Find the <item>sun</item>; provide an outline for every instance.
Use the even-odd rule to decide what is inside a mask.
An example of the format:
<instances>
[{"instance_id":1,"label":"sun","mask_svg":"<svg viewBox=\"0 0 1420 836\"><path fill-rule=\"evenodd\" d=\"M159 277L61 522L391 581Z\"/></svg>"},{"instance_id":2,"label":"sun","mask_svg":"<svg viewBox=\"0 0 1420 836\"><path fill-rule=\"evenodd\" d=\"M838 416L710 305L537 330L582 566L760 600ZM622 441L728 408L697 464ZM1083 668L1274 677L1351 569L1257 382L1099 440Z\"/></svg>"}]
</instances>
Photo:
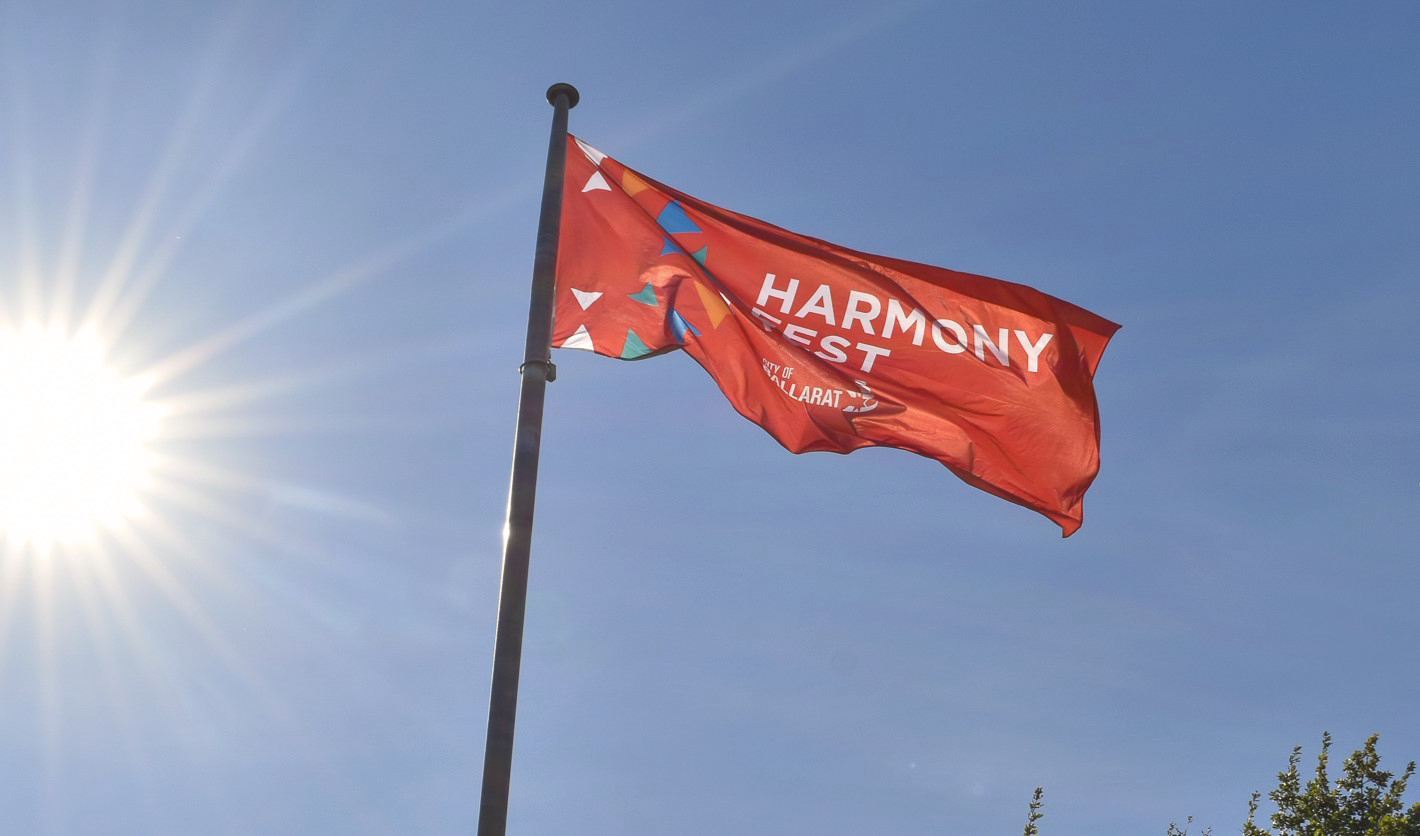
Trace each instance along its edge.
<instances>
[{"instance_id":1,"label":"sun","mask_svg":"<svg viewBox=\"0 0 1420 836\"><path fill-rule=\"evenodd\" d=\"M90 330L69 337L62 328L30 326L17 330L0 327L0 532L12 542L47 550L54 545L87 542L101 527L116 527L142 512L140 497L155 457L146 446L156 435L165 407L144 401L145 379L126 379L106 364L104 346Z\"/></svg>"}]
</instances>

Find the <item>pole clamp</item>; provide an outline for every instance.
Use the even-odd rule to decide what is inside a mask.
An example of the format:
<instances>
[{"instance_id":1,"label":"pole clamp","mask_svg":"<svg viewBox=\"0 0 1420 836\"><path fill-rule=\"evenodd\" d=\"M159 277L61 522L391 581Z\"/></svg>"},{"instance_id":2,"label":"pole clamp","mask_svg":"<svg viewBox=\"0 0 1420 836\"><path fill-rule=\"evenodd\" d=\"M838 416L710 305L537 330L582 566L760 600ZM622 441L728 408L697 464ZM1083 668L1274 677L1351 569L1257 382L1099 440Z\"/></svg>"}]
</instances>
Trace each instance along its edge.
<instances>
[{"instance_id":1,"label":"pole clamp","mask_svg":"<svg viewBox=\"0 0 1420 836\"><path fill-rule=\"evenodd\" d=\"M519 366L519 371L520 375L524 373L526 368L530 366L540 366L546 381L551 382L556 380L556 366L549 360L532 360L525 362Z\"/></svg>"}]
</instances>

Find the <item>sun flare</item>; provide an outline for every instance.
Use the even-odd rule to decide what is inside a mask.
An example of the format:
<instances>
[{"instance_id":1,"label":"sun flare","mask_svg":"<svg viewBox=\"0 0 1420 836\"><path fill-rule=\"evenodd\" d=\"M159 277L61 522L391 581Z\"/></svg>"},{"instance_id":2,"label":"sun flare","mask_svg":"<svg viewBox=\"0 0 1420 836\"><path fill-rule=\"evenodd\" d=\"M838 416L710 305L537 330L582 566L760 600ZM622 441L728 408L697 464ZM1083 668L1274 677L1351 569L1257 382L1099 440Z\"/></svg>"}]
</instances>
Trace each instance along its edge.
<instances>
[{"instance_id":1,"label":"sun flare","mask_svg":"<svg viewBox=\"0 0 1420 836\"><path fill-rule=\"evenodd\" d=\"M57 543L75 543L89 539L100 527L114 527L142 512L139 493L148 483L148 472L155 456L145 446L155 436L165 408L142 399L148 382L141 378L125 379L105 364L104 347L92 332L85 331L71 337L62 328L29 326L19 330L0 328L0 531L13 543L30 543L43 550Z\"/></svg>"}]
</instances>

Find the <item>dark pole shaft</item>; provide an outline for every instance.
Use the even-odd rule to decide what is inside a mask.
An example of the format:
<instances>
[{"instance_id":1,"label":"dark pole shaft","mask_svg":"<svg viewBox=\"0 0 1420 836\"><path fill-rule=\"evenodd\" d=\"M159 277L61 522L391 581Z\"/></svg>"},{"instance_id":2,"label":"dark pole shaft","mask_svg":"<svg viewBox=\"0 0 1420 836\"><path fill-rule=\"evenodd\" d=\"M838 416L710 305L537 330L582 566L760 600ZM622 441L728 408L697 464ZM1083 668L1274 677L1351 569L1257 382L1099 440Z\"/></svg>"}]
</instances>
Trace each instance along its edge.
<instances>
[{"instance_id":1,"label":"dark pole shaft","mask_svg":"<svg viewBox=\"0 0 1420 836\"><path fill-rule=\"evenodd\" d=\"M539 223L524 361L520 371L522 377L506 525L478 832L478 836L505 836L532 530L546 382L555 377L550 358L554 279L559 233L569 109L576 105L580 94L569 84L555 84L546 93L554 110Z\"/></svg>"}]
</instances>

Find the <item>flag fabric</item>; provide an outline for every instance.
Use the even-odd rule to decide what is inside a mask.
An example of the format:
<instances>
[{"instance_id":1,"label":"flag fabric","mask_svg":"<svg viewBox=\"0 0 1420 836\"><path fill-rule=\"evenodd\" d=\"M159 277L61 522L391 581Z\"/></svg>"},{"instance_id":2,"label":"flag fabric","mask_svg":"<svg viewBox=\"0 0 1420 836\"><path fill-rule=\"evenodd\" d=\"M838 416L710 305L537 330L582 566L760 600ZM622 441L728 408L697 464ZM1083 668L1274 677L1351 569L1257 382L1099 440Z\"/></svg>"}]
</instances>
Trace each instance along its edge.
<instances>
[{"instance_id":1,"label":"flag fabric","mask_svg":"<svg viewBox=\"0 0 1420 836\"><path fill-rule=\"evenodd\" d=\"M893 446L936 459L969 484L1032 509L1055 521L1067 537L1081 526L1083 495L1098 471L1099 423L1092 379L1102 352L1119 326L1088 311L1019 284L851 250L710 205L623 166L575 137L569 137L557 264L553 346L636 360L677 349L685 351L709 373L736 410L793 452L822 451L845 453L866 446Z\"/></svg>"}]
</instances>

